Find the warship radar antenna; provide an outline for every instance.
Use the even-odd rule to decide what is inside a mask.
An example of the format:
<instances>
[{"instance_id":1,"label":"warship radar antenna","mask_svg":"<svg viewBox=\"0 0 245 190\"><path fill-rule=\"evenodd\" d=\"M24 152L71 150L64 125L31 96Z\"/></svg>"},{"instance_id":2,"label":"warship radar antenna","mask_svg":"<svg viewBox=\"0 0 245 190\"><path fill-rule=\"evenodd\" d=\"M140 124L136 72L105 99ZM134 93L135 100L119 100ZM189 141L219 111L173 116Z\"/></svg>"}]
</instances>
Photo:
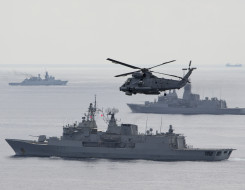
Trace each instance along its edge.
<instances>
[{"instance_id":1,"label":"warship radar antenna","mask_svg":"<svg viewBox=\"0 0 245 190\"><path fill-rule=\"evenodd\" d=\"M106 114L103 113L103 110L102 113L104 122L110 125L111 122L115 123L117 126L117 122L120 122L120 120L116 119L115 116L119 111L117 108L107 108L105 111ZM110 115L110 119L109 117ZM105 116L106 115L106 118Z\"/></svg>"}]
</instances>

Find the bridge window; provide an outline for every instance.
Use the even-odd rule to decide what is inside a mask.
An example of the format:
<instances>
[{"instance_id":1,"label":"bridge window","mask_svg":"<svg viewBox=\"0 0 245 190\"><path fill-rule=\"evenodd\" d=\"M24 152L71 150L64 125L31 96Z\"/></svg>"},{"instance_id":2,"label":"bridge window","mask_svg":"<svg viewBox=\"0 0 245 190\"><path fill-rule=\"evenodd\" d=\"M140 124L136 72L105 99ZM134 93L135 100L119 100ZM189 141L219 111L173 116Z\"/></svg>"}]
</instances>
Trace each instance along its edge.
<instances>
[{"instance_id":1,"label":"bridge window","mask_svg":"<svg viewBox=\"0 0 245 190\"><path fill-rule=\"evenodd\" d=\"M213 152L211 151L205 151L205 156L212 156L213 154Z\"/></svg>"},{"instance_id":2,"label":"bridge window","mask_svg":"<svg viewBox=\"0 0 245 190\"><path fill-rule=\"evenodd\" d=\"M221 151L218 151L216 154L216 156L220 156L221 155Z\"/></svg>"}]
</instances>

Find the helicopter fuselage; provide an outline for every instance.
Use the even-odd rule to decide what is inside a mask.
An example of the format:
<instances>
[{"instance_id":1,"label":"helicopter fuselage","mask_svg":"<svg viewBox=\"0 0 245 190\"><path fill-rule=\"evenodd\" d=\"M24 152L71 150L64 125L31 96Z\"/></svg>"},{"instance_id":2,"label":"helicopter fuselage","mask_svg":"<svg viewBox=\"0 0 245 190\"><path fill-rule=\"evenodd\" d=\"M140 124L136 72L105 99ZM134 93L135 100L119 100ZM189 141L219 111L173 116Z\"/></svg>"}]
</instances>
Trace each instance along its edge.
<instances>
[{"instance_id":1,"label":"helicopter fuselage","mask_svg":"<svg viewBox=\"0 0 245 190\"><path fill-rule=\"evenodd\" d=\"M120 77L130 75L132 75L132 78L128 78L126 82L119 88L121 92L122 90L126 95L130 95L139 93L142 94L154 94L152 95L160 94L161 91L176 89L179 89L183 87L188 81L189 83L188 79L192 72L192 71L197 68L191 68L191 62L190 60L189 67L190 68L186 68L183 70L188 70L188 73L183 77L181 77L174 75L152 71L151 69L161 66L168 63L174 62L175 60L170 61L166 62L147 68L142 68L128 64L127 64L110 58L106 59L116 64L119 64L133 69L137 69L137 71L129 72L114 76L116 77ZM152 74L152 73L156 73L169 76L174 77L181 79L182 80L175 80L162 78L158 78L158 77Z\"/></svg>"},{"instance_id":2,"label":"helicopter fuselage","mask_svg":"<svg viewBox=\"0 0 245 190\"><path fill-rule=\"evenodd\" d=\"M162 91L170 90L175 89L179 89L183 87L188 82L188 78L190 75L193 69L190 69L188 73L186 74L182 80L175 80L163 78L159 78L149 72L144 73L136 72L138 73L133 73L132 77L127 79L125 83L120 87L120 91L124 91L126 95L139 94L158 95Z\"/></svg>"},{"instance_id":3,"label":"helicopter fuselage","mask_svg":"<svg viewBox=\"0 0 245 190\"><path fill-rule=\"evenodd\" d=\"M160 94L161 90L162 91L173 89L179 89L182 87L179 80L174 80L162 78L152 78L146 79L148 78L142 79L132 78L128 78L126 82L120 87L120 91L126 92L127 95L138 94L136 93L147 94Z\"/></svg>"}]
</instances>

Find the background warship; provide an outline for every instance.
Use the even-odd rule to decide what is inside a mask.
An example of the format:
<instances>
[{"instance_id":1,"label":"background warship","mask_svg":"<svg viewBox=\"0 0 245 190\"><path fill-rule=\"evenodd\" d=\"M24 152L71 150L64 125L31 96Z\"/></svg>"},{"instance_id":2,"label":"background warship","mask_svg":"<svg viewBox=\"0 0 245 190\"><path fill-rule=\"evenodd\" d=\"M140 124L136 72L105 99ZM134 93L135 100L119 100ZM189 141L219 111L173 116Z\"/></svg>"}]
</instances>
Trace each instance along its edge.
<instances>
[{"instance_id":1,"label":"background warship","mask_svg":"<svg viewBox=\"0 0 245 190\"><path fill-rule=\"evenodd\" d=\"M175 90L171 91L165 96L159 96L158 101L152 102L146 101L145 104L127 104L132 111L136 113L148 113L171 114L211 114L218 115L222 114L245 115L245 108L227 108L226 100L218 100L218 98L214 97L210 99L207 97L202 101L199 94L193 94L191 91L191 85L189 82L184 88L183 98L178 98L177 94Z\"/></svg>"},{"instance_id":2,"label":"background warship","mask_svg":"<svg viewBox=\"0 0 245 190\"><path fill-rule=\"evenodd\" d=\"M55 77L52 76L48 74L48 72L45 73L45 77L43 80L40 76L40 75L39 73L37 77L33 77L33 76L29 78L27 78L23 81L19 83L9 83L9 85L16 86L29 86L34 85L32 86L39 85L66 85L68 81L56 80Z\"/></svg>"},{"instance_id":3,"label":"background warship","mask_svg":"<svg viewBox=\"0 0 245 190\"><path fill-rule=\"evenodd\" d=\"M124 124L118 125L114 116L116 112L112 110L107 113L111 117L108 121L108 127L106 132L98 131L95 119L97 109L95 100L94 106L91 102L87 114L82 118L82 122L69 125L63 127L63 135L60 137L50 137L48 138L44 135L40 135L37 141L31 140L5 139L18 156L44 156L48 157L53 156L61 157L84 158L98 158L121 159L142 159L149 160L172 161L218 161L228 159L234 149L204 149L192 148L186 145L185 137L182 135L174 133L171 124L167 133L159 133L153 134L153 129L146 130L145 134L138 133L138 126L131 124Z\"/></svg>"},{"instance_id":4,"label":"background warship","mask_svg":"<svg viewBox=\"0 0 245 190\"><path fill-rule=\"evenodd\" d=\"M228 63L227 62L226 67L242 67L242 64L232 64Z\"/></svg>"}]
</instances>

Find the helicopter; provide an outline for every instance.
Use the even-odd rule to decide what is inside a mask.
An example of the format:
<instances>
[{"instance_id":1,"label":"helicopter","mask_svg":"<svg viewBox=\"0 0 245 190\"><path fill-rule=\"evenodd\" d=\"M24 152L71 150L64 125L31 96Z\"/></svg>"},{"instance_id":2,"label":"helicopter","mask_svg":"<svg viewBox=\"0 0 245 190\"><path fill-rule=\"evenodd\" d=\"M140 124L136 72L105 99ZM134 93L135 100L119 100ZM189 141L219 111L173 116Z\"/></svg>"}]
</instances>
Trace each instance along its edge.
<instances>
[{"instance_id":1,"label":"helicopter","mask_svg":"<svg viewBox=\"0 0 245 190\"><path fill-rule=\"evenodd\" d=\"M130 96L133 94L160 95L160 92L164 91L164 95L166 96L165 90L179 89L185 86L187 82L190 83L188 79L192 72L192 71L197 68L191 68L191 60L188 68L184 68L183 70L188 70L188 71L183 77L179 77L179 76L152 71L151 69L170 63L176 61L176 60L169 61L164 63L147 68L141 68L128 64L109 58L107 58L107 60L113 62L113 63L122 65L133 69L138 69L135 71L118 75L114 76L116 77L120 77L125 76L132 74L132 78L128 78L124 84L120 87L120 91L126 92L125 93L125 94ZM176 80L163 78L159 78L151 73L156 73L181 79L182 80Z\"/></svg>"}]
</instances>

